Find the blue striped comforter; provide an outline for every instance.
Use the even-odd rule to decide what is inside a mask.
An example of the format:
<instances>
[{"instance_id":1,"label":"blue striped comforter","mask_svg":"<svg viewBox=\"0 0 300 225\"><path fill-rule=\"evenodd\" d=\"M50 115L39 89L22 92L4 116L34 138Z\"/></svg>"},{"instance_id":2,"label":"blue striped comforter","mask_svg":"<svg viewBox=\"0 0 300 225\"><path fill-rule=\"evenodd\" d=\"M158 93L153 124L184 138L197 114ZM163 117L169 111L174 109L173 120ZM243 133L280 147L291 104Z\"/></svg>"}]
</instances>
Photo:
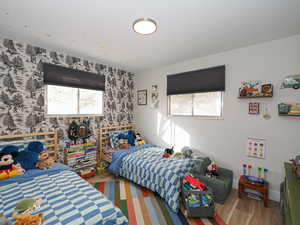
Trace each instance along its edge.
<instances>
[{"instance_id":1,"label":"blue striped comforter","mask_svg":"<svg viewBox=\"0 0 300 225\"><path fill-rule=\"evenodd\" d=\"M44 221L43 225L64 225L68 224L77 225L82 225L86 224L91 225L113 225L118 224L123 225L128 224L127 219L119 209L114 206L112 202L107 199L103 194L98 191L72 171L65 169L55 169L54 171L49 170L49 174L45 171L37 171L37 173L30 173L14 178L9 179L5 181L0 181L0 214L12 220L12 214L17 202L25 198L42 199L43 202L40 209L34 213L43 213L44 217Z\"/></svg>"},{"instance_id":2,"label":"blue striped comforter","mask_svg":"<svg viewBox=\"0 0 300 225\"><path fill-rule=\"evenodd\" d=\"M193 168L194 164L194 160L192 159L164 158L162 157L164 150L163 148L154 146L149 146L135 151L132 151L124 157L122 158L122 162L119 168L118 173L119 175L124 177L157 193L165 200L173 211L177 212L179 208L179 200L181 189L181 181L185 174L189 173Z\"/></svg>"}]
</instances>

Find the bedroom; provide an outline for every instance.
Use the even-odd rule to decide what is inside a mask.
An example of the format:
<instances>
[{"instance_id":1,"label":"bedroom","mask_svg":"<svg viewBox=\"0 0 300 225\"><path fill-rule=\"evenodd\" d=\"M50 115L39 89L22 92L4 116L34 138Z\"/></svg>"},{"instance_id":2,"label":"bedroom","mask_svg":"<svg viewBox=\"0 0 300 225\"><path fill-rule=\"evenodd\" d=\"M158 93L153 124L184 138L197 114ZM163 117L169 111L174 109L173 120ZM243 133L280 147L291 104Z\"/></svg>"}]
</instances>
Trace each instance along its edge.
<instances>
[{"instance_id":1,"label":"bedroom","mask_svg":"<svg viewBox=\"0 0 300 225\"><path fill-rule=\"evenodd\" d=\"M111 141L110 134L123 130L132 130L139 133L146 143L145 154L141 155L142 151L120 157L118 161L124 164L109 169L113 171L123 169L116 177L109 172L86 179L97 190L90 186L66 167L55 166L48 171L33 170L37 178L43 175L61 181L55 174L65 173L77 182L87 184L86 188L97 196L95 201L103 200L115 213L117 223L144 224L260 224L267 225L281 224L282 219L287 224L298 224L299 202L295 202L299 192L292 197L281 191L281 184L287 176L284 163L299 155L299 104L300 90L283 82L291 76L296 76L292 81L297 84L300 71L300 3L296 1L229 1L192 1L184 4L180 1L166 1L162 3L145 1L41 1L28 0L23 2L3 0L0 5L0 150L10 144L21 144L14 135L28 135L32 133L54 132L40 139L45 148L49 147L59 162L68 165L66 150L83 142L93 143L90 148L97 165L94 169L106 165L104 151ZM229 184L221 190L217 190L211 180L217 179L217 184L221 178L199 178L212 190L214 198L224 197L222 204L216 203L212 218L185 217L184 213L177 212L177 201L182 198L173 193L168 196L163 192L176 185L175 193L180 193L182 180L191 161L199 162L199 155L228 172ZM11 211L16 206L16 202L25 198L43 198L41 209L32 214L42 213L45 224L82 224L104 224L105 219L95 216L90 220L83 214L77 222L63 221L57 214L54 220L49 219L57 210L46 211L50 205L46 194L40 195L32 191L31 195L21 196L5 209L1 192L0 215L12 219ZM141 183L134 174L130 176L129 171L139 158L159 163L149 165L155 174L143 174L149 180L169 166L182 175L176 176L174 186L152 187L150 183ZM269 207L264 207L264 201L244 197L238 198L239 178L244 174L255 176L266 176ZM252 157L247 150L251 141L257 141L265 146L263 157ZM143 17L153 19L144 21L154 27L151 34L143 35L134 30ZM195 159L177 159L173 156L186 146L191 149ZM32 173L0 181L0 187L5 188ZM68 132L73 122L82 127L79 131L75 138ZM254 90L270 83L272 94L264 92L257 94ZM163 157L164 149L173 147L175 152L171 158ZM162 147L161 153L148 152L153 146ZM246 94L242 91L244 85L251 85ZM65 198L66 190L62 188L59 193ZM71 185L75 192L81 192L80 188ZM288 207L280 207L280 198ZM149 190L160 193L161 199ZM291 186L296 189L300 185L296 183ZM127 142L135 143L129 137ZM171 198L176 195L173 205ZM37 161L37 153L32 153ZM27 141L23 148L28 149ZM117 197L125 201L117 201ZM31 138L37 140L37 135Z\"/></svg>"}]
</instances>

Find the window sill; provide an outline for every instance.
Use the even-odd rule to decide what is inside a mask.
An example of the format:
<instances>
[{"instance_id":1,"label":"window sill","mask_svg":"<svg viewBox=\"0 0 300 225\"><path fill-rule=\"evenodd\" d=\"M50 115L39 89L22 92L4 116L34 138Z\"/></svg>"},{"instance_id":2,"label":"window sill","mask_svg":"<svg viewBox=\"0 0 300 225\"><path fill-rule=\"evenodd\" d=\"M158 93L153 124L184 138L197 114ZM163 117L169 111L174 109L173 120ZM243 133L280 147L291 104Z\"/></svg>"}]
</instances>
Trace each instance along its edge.
<instances>
[{"instance_id":1,"label":"window sill","mask_svg":"<svg viewBox=\"0 0 300 225\"><path fill-rule=\"evenodd\" d=\"M86 117L104 117L104 115L102 114L72 114L74 115L70 114L46 114L45 116L46 118L61 117L79 117L77 118Z\"/></svg>"},{"instance_id":2,"label":"window sill","mask_svg":"<svg viewBox=\"0 0 300 225\"><path fill-rule=\"evenodd\" d=\"M168 115L169 117L178 118L182 118L193 119L208 120L224 120L224 117L222 116L196 116L180 115Z\"/></svg>"}]
</instances>

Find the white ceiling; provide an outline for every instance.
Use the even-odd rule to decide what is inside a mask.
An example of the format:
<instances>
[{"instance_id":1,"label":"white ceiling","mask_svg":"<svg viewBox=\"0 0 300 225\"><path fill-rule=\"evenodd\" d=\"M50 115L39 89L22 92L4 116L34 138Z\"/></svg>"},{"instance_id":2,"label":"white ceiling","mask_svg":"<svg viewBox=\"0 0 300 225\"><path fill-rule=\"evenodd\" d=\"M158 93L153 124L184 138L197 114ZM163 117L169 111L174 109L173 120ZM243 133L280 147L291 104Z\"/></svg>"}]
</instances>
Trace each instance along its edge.
<instances>
[{"instance_id":1,"label":"white ceiling","mask_svg":"<svg viewBox=\"0 0 300 225\"><path fill-rule=\"evenodd\" d=\"M224 51L261 42L289 36L300 33L300 0L295 0L0 0L0 34L5 37L23 41L46 48L68 53L76 56L104 63L134 72L153 68ZM132 31L132 21L142 17L150 17L158 22L158 29L156 33L150 36L142 36Z\"/></svg>"}]
</instances>

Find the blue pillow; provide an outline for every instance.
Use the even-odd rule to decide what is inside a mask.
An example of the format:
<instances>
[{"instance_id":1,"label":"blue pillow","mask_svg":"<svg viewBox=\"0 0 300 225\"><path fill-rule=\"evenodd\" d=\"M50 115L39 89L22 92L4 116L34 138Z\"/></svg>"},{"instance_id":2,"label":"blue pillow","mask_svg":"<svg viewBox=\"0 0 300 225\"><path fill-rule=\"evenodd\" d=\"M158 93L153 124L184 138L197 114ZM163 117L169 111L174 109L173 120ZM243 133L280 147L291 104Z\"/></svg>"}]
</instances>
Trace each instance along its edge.
<instances>
[{"instance_id":1,"label":"blue pillow","mask_svg":"<svg viewBox=\"0 0 300 225\"><path fill-rule=\"evenodd\" d=\"M18 156L15 159L15 161L21 164L22 168L23 168L26 170L35 169L39 158L39 154L44 151L44 147L43 143L36 141L32 142L30 142L27 147L24 151L19 152Z\"/></svg>"}]
</instances>

